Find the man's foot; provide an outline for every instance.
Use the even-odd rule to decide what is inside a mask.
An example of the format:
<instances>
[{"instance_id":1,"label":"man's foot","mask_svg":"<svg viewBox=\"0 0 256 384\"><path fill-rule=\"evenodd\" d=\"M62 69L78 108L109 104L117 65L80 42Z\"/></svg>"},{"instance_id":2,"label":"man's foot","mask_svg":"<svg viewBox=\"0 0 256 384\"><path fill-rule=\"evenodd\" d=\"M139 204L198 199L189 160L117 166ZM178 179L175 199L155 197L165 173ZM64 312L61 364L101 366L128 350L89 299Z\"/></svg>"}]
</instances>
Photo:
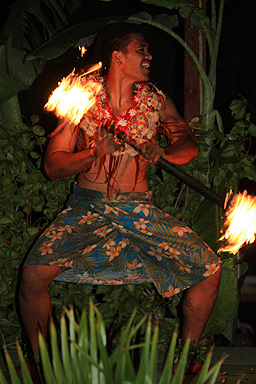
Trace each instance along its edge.
<instances>
[{"instance_id":1,"label":"man's foot","mask_svg":"<svg viewBox=\"0 0 256 384\"><path fill-rule=\"evenodd\" d=\"M203 364L197 361L191 364L187 367L186 366L185 373L187 375L199 375L202 369Z\"/></svg>"},{"instance_id":2,"label":"man's foot","mask_svg":"<svg viewBox=\"0 0 256 384\"><path fill-rule=\"evenodd\" d=\"M32 373L36 373L38 372L37 367L35 362L27 361L26 360L26 365L28 369L29 373L34 374ZM20 365L16 367L15 370L18 375L21 375L22 373L22 369L21 365Z\"/></svg>"},{"instance_id":3,"label":"man's foot","mask_svg":"<svg viewBox=\"0 0 256 384\"><path fill-rule=\"evenodd\" d=\"M194 363L190 364L190 365L185 367L185 375L199 375L201 371L202 367L202 364L197 361ZM178 366L179 362L173 364L173 373L176 373Z\"/></svg>"}]
</instances>

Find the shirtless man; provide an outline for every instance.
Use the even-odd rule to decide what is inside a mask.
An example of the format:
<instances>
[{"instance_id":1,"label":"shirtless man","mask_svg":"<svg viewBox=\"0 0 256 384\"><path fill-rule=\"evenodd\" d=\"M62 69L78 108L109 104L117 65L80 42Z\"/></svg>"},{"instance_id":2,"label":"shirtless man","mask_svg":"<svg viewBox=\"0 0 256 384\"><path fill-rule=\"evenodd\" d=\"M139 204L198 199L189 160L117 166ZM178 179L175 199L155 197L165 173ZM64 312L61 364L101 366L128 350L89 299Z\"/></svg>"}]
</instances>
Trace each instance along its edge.
<instances>
[{"instance_id":1,"label":"shirtless man","mask_svg":"<svg viewBox=\"0 0 256 384\"><path fill-rule=\"evenodd\" d=\"M142 196L148 194L148 185L145 173L149 163L155 163L163 155L169 162L179 165L187 163L197 156L198 151L195 139L190 129L183 121L171 99L167 96L163 103L160 94L152 94L145 88L146 95L152 95L160 110L159 115L164 123L174 123L181 122L181 124L169 124L171 133L171 146L162 149L154 140L142 139L139 143L140 151L135 155L125 150L123 145L114 141L114 136L100 124L100 128L95 130L89 146L77 151L77 128L68 123L64 123L62 128L50 141L46 153L45 168L50 180L77 175L77 186L80 204L81 196L92 193L90 204L86 209L86 214L77 226L87 225L85 232L106 214L106 209L98 213L94 209L100 196L106 207L113 212L123 213L126 207L130 207L130 200L125 199L120 207L117 196ZM193 232L184 226L177 227L177 220L162 213L156 208L142 200L140 207L151 208L157 215L161 215L160 222L170 221L171 228L183 228L182 235L196 242L199 250L203 249L201 256L207 266L188 284L187 279L181 288L173 285L172 279L163 287L160 282L151 278L148 258L155 257L152 262L161 268L162 263L176 262L184 250L174 249L169 231L157 244L174 253L168 257L167 252L165 260L158 256L152 256L152 252L138 249L140 241L150 242L155 235L153 227L144 228L152 224L146 220L145 225L139 234L139 241L131 248L133 238L128 233L128 229L121 230L123 238L114 241L118 225L114 223L112 227L105 226L104 236L99 237L99 243L84 244L83 255L86 264L90 255L100 259L104 258L104 268L108 268L107 264L114 264L114 273L119 269L123 258L126 266L139 262L138 275L132 278L124 277L129 284L135 281L152 281L163 296L168 297L186 288L183 310L183 327L182 336L198 341L214 306L218 290L221 269L218 258L214 254ZM34 354L38 355L38 329L46 336L48 323L51 313L51 303L47 287L53 279L78 268L76 262L76 250L61 257L55 248L50 252L46 251L60 240L55 233L62 224L62 232L57 232L62 235L66 221L57 225L56 222L46 230L42 240L30 254L23 270L19 296L20 308L25 328L30 340ZM121 48L116 42L112 44L112 48L104 47L109 50L109 56L103 64L107 74L103 88L107 95L107 112L111 114L109 121L121 122L118 118L127 116L127 112L137 108L133 101L136 84L147 83L149 79L149 68L152 57L149 52L147 42L136 26L130 25L126 27L117 23L115 27L111 26L103 34L113 41L112 34L116 34L122 42ZM118 151L118 165L111 173L111 183L107 177L111 156ZM80 276L80 282L105 283L101 278L91 277L86 272ZM156 109L150 106L151 100L148 105L149 111L145 118L155 117ZM99 229L95 228L86 239L90 239L98 234ZM138 212L138 200L130 212ZM72 209L63 213L64 217L77 207L71 204ZM74 236L74 225L70 225L73 234L67 233L68 238ZM122 255L129 242L129 254ZM180 262L178 272L185 273L180 267L187 259ZM189 271L188 276L192 275L193 266L188 266ZM82 129L84 139L87 131ZM107 237L108 230L111 234L110 238ZM62 242L61 249L67 244ZM213 269L208 274L209 266ZM130 216L126 211L124 217ZM111 206L111 198L115 205ZM131 253L134 257L130 261ZM108 196L108 183L110 187ZM84 127L88 126L88 120ZM178 236L174 230L174 236ZM168 293L165 287L169 287Z\"/></svg>"}]
</instances>

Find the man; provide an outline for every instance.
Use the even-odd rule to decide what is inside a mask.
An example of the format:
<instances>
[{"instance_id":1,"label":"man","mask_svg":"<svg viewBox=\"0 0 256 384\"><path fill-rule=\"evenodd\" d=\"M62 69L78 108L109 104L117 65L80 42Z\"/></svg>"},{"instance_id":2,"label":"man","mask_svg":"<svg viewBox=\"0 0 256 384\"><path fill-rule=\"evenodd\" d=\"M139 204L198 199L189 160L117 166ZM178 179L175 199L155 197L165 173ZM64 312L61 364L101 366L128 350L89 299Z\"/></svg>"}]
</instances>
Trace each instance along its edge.
<instances>
[{"instance_id":1,"label":"man","mask_svg":"<svg viewBox=\"0 0 256 384\"><path fill-rule=\"evenodd\" d=\"M38 329L46 336L48 322L51 315L51 303L47 288L52 279L83 283L102 284L131 284L151 281L165 298L186 289L183 309L184 315L182 336L198 341L213 308L217 295L221 269L219 260L206 244L188 228L152 205L146 175L148 164L157 162L161 155L174 164L185 164L197 156L197 145L191 130L183 121L171 99L157 90L151 90L148 85L151 56L148 50L148 45L138 26L127 23L115 23L107 26L95 39L95 55L102 60L106 77L93 76L94 81L102 83L102 89L95 104L77 127L68 122L61 122L56 134L51 138L46 152L45 169L50 179L54 179L77 175L77 181L67 207L47 229L35 245L27 259L23 271L19 295L20 308L25 328L30 340L34 354L38 354ZM171 146L162 149L154 139L160 121L168 127ZM118 128L136 143L136 150L118 137Z\"/></svg>"}]
</instances>

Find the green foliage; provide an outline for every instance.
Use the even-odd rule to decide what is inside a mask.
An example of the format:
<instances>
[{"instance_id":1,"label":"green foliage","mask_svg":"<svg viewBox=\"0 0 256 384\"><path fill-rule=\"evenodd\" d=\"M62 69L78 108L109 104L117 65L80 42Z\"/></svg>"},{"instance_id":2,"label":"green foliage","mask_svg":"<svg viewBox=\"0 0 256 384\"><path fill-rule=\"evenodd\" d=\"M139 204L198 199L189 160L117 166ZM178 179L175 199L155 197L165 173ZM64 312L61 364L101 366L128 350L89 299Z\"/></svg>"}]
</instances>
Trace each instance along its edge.
<instances>
[{"instance_id":1,"label":"green foliage","mask_svg":"<svg viewBox=\"0 0 256 384\"><path fill-rule=\"evenodd\" d=\"M46 140L44 129L39 125L38 117L33 115L30 126L22 123L16 124L16 132L9 132L2 126L0 132L0 159L1 163L0 176L0 191L2 203L0 209L0 260L1 264L0 275L0 296L1 300L0 311L0 327L5 344L14 345L16 339L21 339L21 331L15 305L16 286L19 272L19 268L33 241L59 212L63 208L69 194L74 178L49 181L45 176L42 170L43 153ZM136 320L140 320L145 314L150 315L154 321L158 321L162 326L159 339L162 349L165 349L178 320L176 307L179 302L179 295L171 299L163 299L151 284L135 286L97 286L51 282L50 289L55 319L59 323L63 306L73 305L78 316L84 308L88 308L91 297L101 310L113 344L122 327L128 320L130 315L135 307L141 308L136 312Z\"/></svg>"},{"instance_id":2,"label":"green foliage","mask_svg":"<svg viewBox=\"0 0 256 384\"><path fill-rule=\"evenodd\" d=\"M50 353L43 338L40 334L39 336L40 352L42 364L43 378L46 384L64 383L71 384L90 384L139 383L179 384L183 382L188 353L190 345L189 340L182 344L178 367L176 373L172 375L172 369L175 358L175 351L177 336L177 330L173 335L166 358L159 373L157 369L158 360L158 335L159 329L158 325L153 325L150 317L147 322L145 317L139 322L135 323L135 310L131 315L127 324L123 327L120 339L115 348L108 350L108 334L101 314L91 300L88 313L83 311L79 323L76 322L73 310L66 310L66 318L62 315L59 340L55 324L51 324L51 346ZM221 366L225 357L209 369L211 361L212 352L208 353L201 372L196 381L197 384L202 384L208 382L215 383ZM6 359L12 383L19 384L21 382L15 370L7 350L5 350ZM23 384L32 384L32 379L27 370L25 360L18 345L19 357L23 371ZM145 326L145 340L140 344L136 344L136 336L142 326ZM3 384L8 383L0 369L0 379ZM136 351L138 360L136 364L134 358Z\"/></svg>"},{"instance_id":3,"label":"green foliage","mask_svg":"<svg viewBox=\"0 0 256 384\"><path fill-rule=\"evenodd\" d=\"M222 196L231 190L235 193L239 187L239 183L242 178L256 181L255 161L256 155L252 149L252 137L256 134L255 124L250 121L250 114L246 112L247 101L244 97L231 102L230 109L235 122L229 133L220 132L217 129L203 132L198 136L199 154L197 158L181 168L196 179L214 190ZM157 166L152 164L148 172L149 184L153 192L155 203L164 211L171 214L187 224L217 253L221 245L219 241L224 222L223 218L224 210L203 197ZM243 278L247 270L247 264L237 256L230 256L230 254L222 254L223 270L219 292L216 304L206 328L209 333L221 333L228 329L225 335L230 341L234 341L237 315L239 303L239 279Z\"/></svg>"},{"instance_id":4,"label":"green foliage","mask_svg":"<svg viewBox=\"0 0 256 384\"><path fill-rule=\"evenodd\" d=\"M22 90L30 86L37 76L43 70L44 61L38 60L27 60L27 54L53 37L58 32L66 27L70 15L72 15L80 4L80 0L68 0L64 1L58 0L41 0L27 0L26 2L22 1L17 1L12 5L9 17L0 34L0 86L1 90L0 97L0 105L15 95Z\"/></svg>"},{"instance_id":5,"label":"green foliage","mask_svg":"<svg viewBox=\"0 0 256 384\"><path fill-rule=\"evenodd\" d=\"M39 125L37 116L32 116L30 126L20 123L16 124L16 133L10 133L1 126L0 135L0 193L1 197L0 216L0 260L1 264L0 275L0 296L1 300L0 311L0 328L6 344L13 343L16 337L20 337L20 327L15 306L15 294L20 264L35 237L41 230L57 213L63 205L70 189L70 180L61 180L54 182L48 181L41 170L43 148L46 140L43 128Z\"/></svg>"}]
</instances>

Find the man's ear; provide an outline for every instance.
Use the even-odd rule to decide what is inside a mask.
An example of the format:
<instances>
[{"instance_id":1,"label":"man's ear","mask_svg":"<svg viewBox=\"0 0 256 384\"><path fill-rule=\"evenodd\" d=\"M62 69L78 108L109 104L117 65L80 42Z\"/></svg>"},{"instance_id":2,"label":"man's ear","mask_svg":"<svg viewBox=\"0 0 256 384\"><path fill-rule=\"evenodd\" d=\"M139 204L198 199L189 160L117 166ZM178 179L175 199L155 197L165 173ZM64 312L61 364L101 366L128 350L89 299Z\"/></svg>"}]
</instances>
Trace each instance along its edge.
<instances>
[{"instance_id":1,"label":"man's ear","mask_svg":"<svg viewBox=\"0 0 256 384\"><path fill-rule=\"evenodd\" d=\"M116 50L112 52L112 61L117 62L115 63L120 63L121 65L122 61L122 55L121 51L118 51Z\"/></svg>"}]
</instances>

